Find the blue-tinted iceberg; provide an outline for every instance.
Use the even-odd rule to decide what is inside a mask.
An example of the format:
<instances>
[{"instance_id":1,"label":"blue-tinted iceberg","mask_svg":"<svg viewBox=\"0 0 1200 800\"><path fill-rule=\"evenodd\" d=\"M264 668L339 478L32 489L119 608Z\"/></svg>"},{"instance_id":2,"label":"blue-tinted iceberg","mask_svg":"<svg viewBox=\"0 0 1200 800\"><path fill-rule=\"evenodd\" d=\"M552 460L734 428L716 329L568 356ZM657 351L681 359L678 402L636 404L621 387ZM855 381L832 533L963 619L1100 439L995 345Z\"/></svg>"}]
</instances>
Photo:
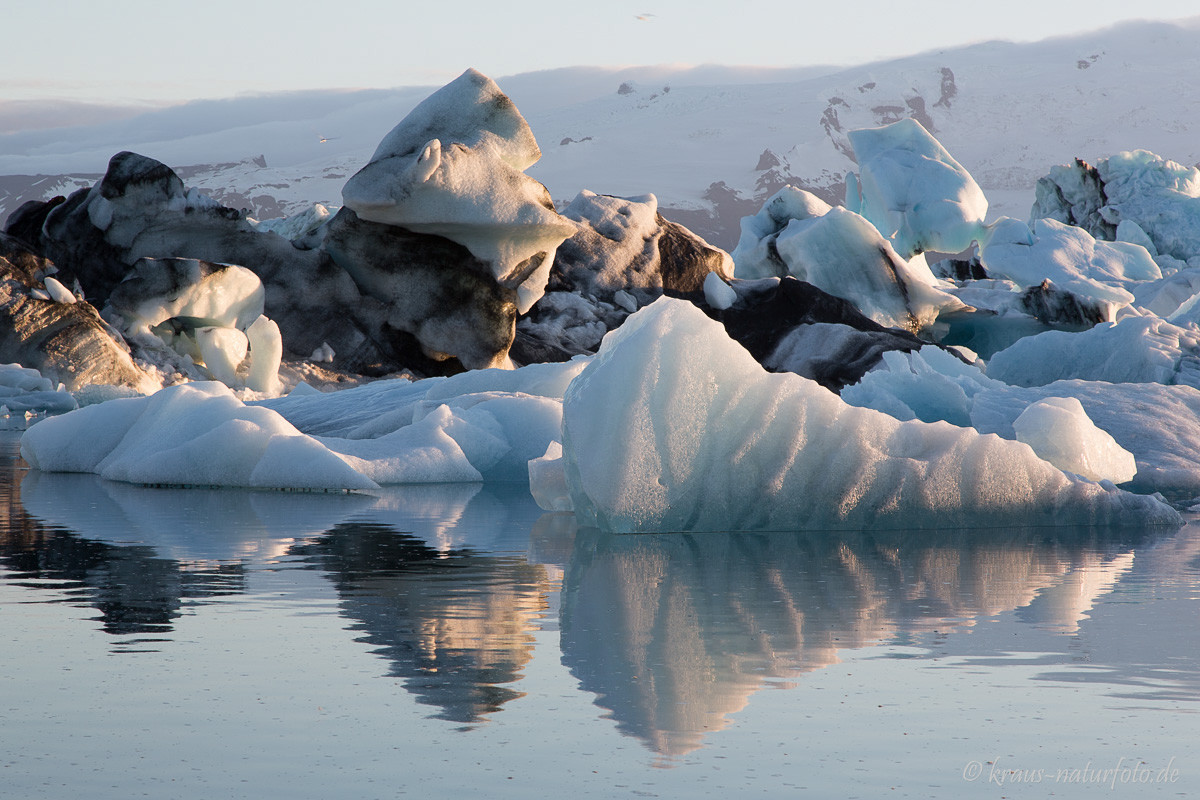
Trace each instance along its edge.
<instances>
[{"instance_id":1,"label":"blue-tinted iceberg","mask_svg":"<svg viewBox=\"0 0 1200 800\"><path fill-rule=\"evenodd\" d=\"M884 127L856 130L848 133L859 167L859 173L847 175L847 207L865 217L884 235L903 259L927 251L957 253L965 250L982 237L988 204L981 189L972 177L920 123L912 119L904 119Z\"/></svg>"},{"instance_id":2,"label":"blue-tinted iceberg","mask_svg":"<svg viewBox=\"0 0 1200 800\"><path fill-rule=\"evenodd\" d=\"M1133 495L1070 476L1037 457L1028 446L944 423L901 422L877 411L852 407L817 384L791 374L769 374L698 309L685 302L663 298L632 316L623 327L608 335L596 357L567 388L563 410L564 470L575 510L584 523L615 531L987 526L1009 523L1176 523L1177 514L1156 498Z\"/></svg>"}]
</instances>

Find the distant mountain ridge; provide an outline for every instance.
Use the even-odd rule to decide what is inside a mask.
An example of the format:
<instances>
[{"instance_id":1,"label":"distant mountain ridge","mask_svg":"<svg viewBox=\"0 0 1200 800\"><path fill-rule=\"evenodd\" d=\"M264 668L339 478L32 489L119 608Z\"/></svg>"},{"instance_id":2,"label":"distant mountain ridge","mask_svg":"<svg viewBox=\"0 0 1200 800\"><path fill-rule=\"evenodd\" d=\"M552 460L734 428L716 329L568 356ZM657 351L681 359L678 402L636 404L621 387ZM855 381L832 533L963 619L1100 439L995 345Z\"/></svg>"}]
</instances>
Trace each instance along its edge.
<instances>
[{"instance_id":1,"label":"distant mountain ridge","mask_svg":"<svg viewBox=\"0 0 1200 800\"><path fill-rule=\"evenodd\" d=\"M623 196L655 193L663 213L728 249L737 241L738 222L785 182L802 186L835 203L843 198L845 173L855 166L845 133L910 117L923 123L976 178L992 204L992 214L1027 217L1036 180L1056 164L1102 158L1124 150L1146 149L1188 165L1200 162L1200 97L1193 77L1200 72L1199 19L1181 23L1128 23L1089 34L1026 44L989 42L849 68L768 69L647 67L626 69L572 68L497 78L529 121L544 154L529 173L547 185L556 201L567 203L582 189ZM41 199L93 182L116 151L133 150L177 167L185 181L224 203L264 218L296 213L314 202L340 206L342 184L367 161L381 137L435 87L411 87L387 91L308 92L199 102L93 125L0 135L0 219L26 200Z\"/></svg>"}]
</instances>

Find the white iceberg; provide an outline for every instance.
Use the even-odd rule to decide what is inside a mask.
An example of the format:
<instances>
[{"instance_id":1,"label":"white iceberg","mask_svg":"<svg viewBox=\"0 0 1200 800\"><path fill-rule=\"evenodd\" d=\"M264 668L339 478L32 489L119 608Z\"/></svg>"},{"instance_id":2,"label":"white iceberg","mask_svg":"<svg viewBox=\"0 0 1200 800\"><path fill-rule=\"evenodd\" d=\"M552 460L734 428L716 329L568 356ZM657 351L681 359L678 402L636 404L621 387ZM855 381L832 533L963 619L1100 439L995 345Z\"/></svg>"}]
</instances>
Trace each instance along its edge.
<instances>
[{"instance_id":1,"label":"white iceberg","mask_svg":"<svg viewBox=\"0 0 1200 800\"><path fill-rule=\"evenodd\" d=\"M1111 383L1106 381L1064 380L1026 388L1005 384L931 346L914 353L887 353L879 367L863 376L859 383L843 388L841 398L853 405L878 410L902 420L943 421L1016 440L1015 422L1030 406L1052 398L1078 400L1088 419L1122 449L1132 454L1136 468L1128 487L1139 492L1162 492L1177 500L1195 497L1200 491L1200 465L1194 455L1200 451L1200 391L1192 387L1154 383ZM1125 471L1110 479L1115 482Z\"/></svg>"},{"instance_id":2,"label":"white iceberg","mask_svg":"<svg viewBox=\"0 0 1200 800\"><path fill-rule=\"evenodd\" d=\"M563 389L587 362L579 361L566 364L535 365L518 370L480 370L445 379L381 381L335 393L302 392L258 403L242 404L223 383L202 382L170 387L148 397L115 400L37 423L22 441L22 454L36 469L59 472L94 472L106 478L134 483L296 489L370 489L383 484L528 480L528 463L560 439Z\"/></svg>"},{"instance_id":3,"label":"white iceberg","mask_svg":"<svg viewBox=\"0 0 1200 800\"><path fill-rule=\"evenodd\" d=\"M1149 383L1190 385L1200 388L1200 329L1181 327L1155 317L1125 317L1114 323L1103 323L1083 332L1049 331L1024 338L992 356L988 363L988 376L1016 386L1039 386L1062 380L1075 379L1116 383Z\"/></svg>"},{"instance_id":4,"label":"white iceberg","mask_svg":"<svg viewBox=\"0 0 1200 800\"><path fill-rule=\"evenodd\" d=\"M1178 515L1158 499L1126 493L1070 476L1037 457L1028 446L944 423L901 422L880 412L853 407L811 381L789 374L768 374L713 321L687 302L664 298L631 316L623 327L607 335L598 354L566 390L563 409L564 472L574 507L582 522L613 531L713 530L957 526L994 526L1009 523L1177 523Z\"/></svg>"}]
</instances>

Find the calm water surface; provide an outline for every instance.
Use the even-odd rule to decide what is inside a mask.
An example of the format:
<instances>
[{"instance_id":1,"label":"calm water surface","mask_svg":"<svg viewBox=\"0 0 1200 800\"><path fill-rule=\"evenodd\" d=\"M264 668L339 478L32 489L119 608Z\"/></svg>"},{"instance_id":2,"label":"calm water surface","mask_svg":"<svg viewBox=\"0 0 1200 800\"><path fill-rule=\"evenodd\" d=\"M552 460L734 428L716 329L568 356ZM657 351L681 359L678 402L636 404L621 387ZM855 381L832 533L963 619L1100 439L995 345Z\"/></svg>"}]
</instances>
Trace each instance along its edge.
<instances>
[{"instance_id":1,"label":"calm water surface","mask_svg":"<svg viewBox=\"0 0 1200 800\"><path fill-rule=\"evenodd\" d=\"M542 514L523 487L436 486L357 496L139 488L83 476L32 474L16 456L17 438L8 435L0 449L0 798L263 798L530 797L564 792L587 797L1176 797L1200 792L1200 531L1027 529L860 534L799 533L612 536L575 528L572 516Z\"/></svg>"}]
</instances>

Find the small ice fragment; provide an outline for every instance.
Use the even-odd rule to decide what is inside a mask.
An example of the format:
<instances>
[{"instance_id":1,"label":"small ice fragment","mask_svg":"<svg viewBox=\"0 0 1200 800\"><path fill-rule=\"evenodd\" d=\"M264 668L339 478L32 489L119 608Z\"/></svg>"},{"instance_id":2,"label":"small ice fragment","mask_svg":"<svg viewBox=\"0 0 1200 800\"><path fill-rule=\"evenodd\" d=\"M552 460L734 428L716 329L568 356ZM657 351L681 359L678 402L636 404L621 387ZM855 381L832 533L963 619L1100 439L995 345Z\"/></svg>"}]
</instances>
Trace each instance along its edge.
<instances>
[{"instance_id":1,"label":"small ice fragment","mask_svg":"<svg viewBox=\"0 0 1200 800\"><path fill-rule=\"evenodd\" d=\"M614 293L613 299L615 303L630 313L634 313L638 307L636 299L630 294L624 290L619 290Z\"/></svg>"},{"instance_id":2,"label":"small ice fragment","mask_svg":"<svg viewBox=\"0 0 1200 800\"><path fill-rule=\"evenodd\" d=\"M1133 479L1137 471L1134 455L1117 444L1111 435L1096 426L1088 416L1079 400L1073 397L1050 397L1029 405L1013 423L1017 440L1029 445L1037 455L1060 469L1094 481L1109 480L1115 483L1122 483Z\"/></svg>"},{"instance_id":3,"label":"small ice fragment","mask_svg":"<svg viewBox=\"0 0 1200 800\"><path fill-rule=\"evenodd\" d=\"M73 293L57 279L47 276L43 281L46 291L55 302L66 304L71 304L75 303L77 299Z\"/></svg>"},{"instance_id":4,"label":"small ice fragment","mask_svg":"<svg viewBox=\"0 0 1200 800\"><path fill-rule=\"evenodd\" d=\"M724 310L730 308L737 299L736 291L715 272L711 272L706 276L703 287L706 301L713 309Z\"/></svg>"},{"instance_id":5,"label":"small ice fragment","mask_svg":"<svg viewBox=\"0 0 1200 800\"><path fill-rule=\"evenodd\" d=\"M332 363L334 359L335 353L333 349L327 342L323 342L322 345L315 349L311 355L309 361L316 363Z\"/></svg>"},{"instance_id":6,"label":"small ice fragment","mask_svg":"<svg viewBox=\"0 0 1200 800\"><path fill-rule=\"evenodd\" d=\"M277 394L279 389L278 371L282 360L282 340L278 325L265 316L260 316L247 328L246 333L249 341L251 357L250 371L245 384L249 389L271 395Z\"/></svg>"}]
</instances>

